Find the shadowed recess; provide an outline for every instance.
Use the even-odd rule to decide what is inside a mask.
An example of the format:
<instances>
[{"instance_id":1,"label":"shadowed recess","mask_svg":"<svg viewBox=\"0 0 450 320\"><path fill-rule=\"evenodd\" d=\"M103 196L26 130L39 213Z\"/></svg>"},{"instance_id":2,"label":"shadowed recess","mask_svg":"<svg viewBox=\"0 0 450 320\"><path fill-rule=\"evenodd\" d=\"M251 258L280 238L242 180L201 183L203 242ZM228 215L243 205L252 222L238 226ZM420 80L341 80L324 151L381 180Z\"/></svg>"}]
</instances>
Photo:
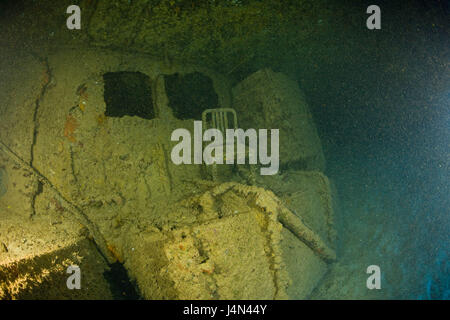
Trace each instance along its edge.
<instances>
[{"instance_id":1,"label":"shadowed recess","mask_svg":"<svg viewBox=\"0 0 450 320\"><path fill-rule=\"evenodd\" d=\"M218 107L218 96L214 89L212 79L198 72L182 75L178 73L171 75L165 76L165 86L169 101L169 106L172 110L175 117L179 119L195 119L200 120L202 112L206 109Z\"/></svg>"},{"instance_id":2,"label":"shadowed recess","mask_svg":"<svg viewBox=\"0 0 450 320\"><path fill-rule=\"evenodd\" d=\"M104 83L104 98L106 105L106 110L105 115L110 117L137 116L146 119L151 119L155 118L155 114L153 106L151 90L151 82L148 76L139 72L108 72L103 75Z\"/></svg>"}]
</instances>

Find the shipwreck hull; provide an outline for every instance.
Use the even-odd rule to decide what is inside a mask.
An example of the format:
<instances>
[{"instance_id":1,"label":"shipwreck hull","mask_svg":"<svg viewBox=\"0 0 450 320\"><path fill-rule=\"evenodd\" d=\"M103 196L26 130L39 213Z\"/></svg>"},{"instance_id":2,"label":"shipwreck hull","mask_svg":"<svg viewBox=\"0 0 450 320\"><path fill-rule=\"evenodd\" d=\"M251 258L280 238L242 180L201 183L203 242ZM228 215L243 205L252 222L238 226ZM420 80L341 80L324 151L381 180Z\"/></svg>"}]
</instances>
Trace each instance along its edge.
<instances>
[{"instance_id":1,"label":"shipwreck hull","mask_svg":"<svg viewBox=\"0 0 450 320\"><path fill-rule=\"evenodd\" d=\"M329 263L335 260L332 195L327 177L320 172L325 166L322 148L307 105L297 85L284 75L267 70L258 71L233 88L224 76L200 67L171 64L143 55L102 49L64 50L51 52L23 53L15 58L11 54L2 59L2 70L8 86L0 89L0 113L6 115L0 119L0 297L5 299L26 298L50 298L79 299L115 297L104 274L114 263L123 265L142 296L148 299L306 299L326 272ZM203 165L175 165L170 159L170 151L176 143L169 139L174 129L185 128L193 133L193 121L199 119L206 108L235 108L239 126L243 128L280 128L282 173L272 176L259 176L259 165L223 165L218 171L219 179L211 181ZM68 291L61 279L68 279L67 266L80 264L84 289L97 277L100 289L93 291ZM287 120L293 118L304 124L301 129L293 131ZM121 102L124 96L136 105L130 107ZM190 109L185 101L200 101ZM90 256L81 260L72 256L71 249L76 256Z\"/></svg>"}]
</instances>

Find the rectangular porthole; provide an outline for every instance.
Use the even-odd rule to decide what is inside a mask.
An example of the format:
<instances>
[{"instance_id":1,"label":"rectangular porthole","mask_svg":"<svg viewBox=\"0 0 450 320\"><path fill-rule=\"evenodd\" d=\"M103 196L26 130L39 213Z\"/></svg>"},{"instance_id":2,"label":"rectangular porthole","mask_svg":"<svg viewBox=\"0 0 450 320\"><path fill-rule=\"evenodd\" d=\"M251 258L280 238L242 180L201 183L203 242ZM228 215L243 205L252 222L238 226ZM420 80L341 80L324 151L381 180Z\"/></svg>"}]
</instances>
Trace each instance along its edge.
<instances>
[{"instance_id":1,"label":"rectangular porthole","mask_svg":"<svg viewBox=\"0 0 450 320\"><path fill-rule=\"evenodd\" d=\"M172 110L174 116L179 119L201 119L202 112L206 109L217 108L218 106L218 96L214 89L212 79L202 73L196 72L195 72L182 75L178 73L165 76L165 86L169 102L169 106Z\"/></svg>"},{"instance_id":2,"label":"rectangular porthole","mask_svg":"<svg viewBox=\"0 0 450 320\"><path fill-rule=\"evenodd\" d=\"M148 76L140 72L132 72L122 71L120 72L108 72L103 75L104 83L104 100L106 104L106 110L105 115L109 117L137 116L146 119L151 119L155 118L155 113L152 100L151 81Z\"/></svg>"}]
</instances>

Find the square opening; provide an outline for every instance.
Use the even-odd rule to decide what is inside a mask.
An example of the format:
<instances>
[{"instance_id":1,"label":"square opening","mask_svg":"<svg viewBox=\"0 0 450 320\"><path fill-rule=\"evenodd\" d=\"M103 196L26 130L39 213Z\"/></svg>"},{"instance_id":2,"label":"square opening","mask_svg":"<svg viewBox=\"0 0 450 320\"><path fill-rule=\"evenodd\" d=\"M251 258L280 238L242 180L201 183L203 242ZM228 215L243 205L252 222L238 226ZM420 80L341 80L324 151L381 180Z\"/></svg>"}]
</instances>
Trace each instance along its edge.
<instances>
[{"instance_id":1,"label":"square opening","mask_svg":"<svg viewBox=\"0 0 450 320\"><path fill-rule=\"evenodd\" d=\"M104 83L104 100L106 104L106 110L105 115L110 117L137 116L146 119L151 119L155 118L155 113L153 105L151 86L151 81L148 76L140 72L131 72L124 71L120 72L108 72L103 75Z\"/></svg>"},{"instance_id":2,"label":"square opening","mask_svg":"<svg viewBox=\"0 0 450 320\"><path fill-rule=\"evenodd\" d=\"M214 89L212 79L201 73L195 72L183 75L178 73L171 75L165 76L165 87L169 102L169 106L172 110L175 117L179 119L195 119L200 120L202 112L206 109L218 107L218 96Z\"/></svg>"}]
</instances>

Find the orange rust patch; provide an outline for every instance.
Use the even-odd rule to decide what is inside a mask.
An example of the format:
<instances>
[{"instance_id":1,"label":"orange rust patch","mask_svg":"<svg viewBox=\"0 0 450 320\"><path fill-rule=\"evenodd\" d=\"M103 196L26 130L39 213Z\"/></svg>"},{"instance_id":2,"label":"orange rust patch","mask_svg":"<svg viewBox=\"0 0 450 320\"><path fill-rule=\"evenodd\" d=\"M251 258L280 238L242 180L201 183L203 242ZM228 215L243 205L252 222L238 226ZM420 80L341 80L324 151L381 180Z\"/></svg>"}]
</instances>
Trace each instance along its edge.
<instances>
[{"instance_id":1,"label":"orange rust patch","mask_svg":"<svg viewBox=\"0 0 450 320\"><path fill-rule=\"evenodd\" d=\"M212 274L214 271L214 267L209 267L211 268L203 268L200 270L204 273L208 274Z\"/></svg>"},{"instance_id":2,"label":"orange rust patch","mask_svg":"<svg viewBox=\"0 0 450 320\"><path fill-rule=\"evenodd\" d=\"M106 114L99 114L96 119L97 120L97 124L100 126L106 123L107 119L108 118L104 115Z\"/></svg>"},{"instance_id":3,"label":"orange rust patch","mask_svg":"<svg viewBox=\"0 0 450 320\"><path fill-rule=\"evenodd\" d=\"M118 250L115 246L111 244L107 244L107 248L110 252L116 261L123 263L123 259Z\"/></svg>"},{"instance_id":4,"label":"orange rust patch","mask_svg":"<svg viewBox=\"0 0 450 320\"><path fill-rule=\"evenodd\" d=\"M78 123L76 119L71 115L68 115L66 119L64 130L64 136L71 142L76 142L75 136L74 133L75 131L78 127Z\"/></svg>"}]
</instances>

